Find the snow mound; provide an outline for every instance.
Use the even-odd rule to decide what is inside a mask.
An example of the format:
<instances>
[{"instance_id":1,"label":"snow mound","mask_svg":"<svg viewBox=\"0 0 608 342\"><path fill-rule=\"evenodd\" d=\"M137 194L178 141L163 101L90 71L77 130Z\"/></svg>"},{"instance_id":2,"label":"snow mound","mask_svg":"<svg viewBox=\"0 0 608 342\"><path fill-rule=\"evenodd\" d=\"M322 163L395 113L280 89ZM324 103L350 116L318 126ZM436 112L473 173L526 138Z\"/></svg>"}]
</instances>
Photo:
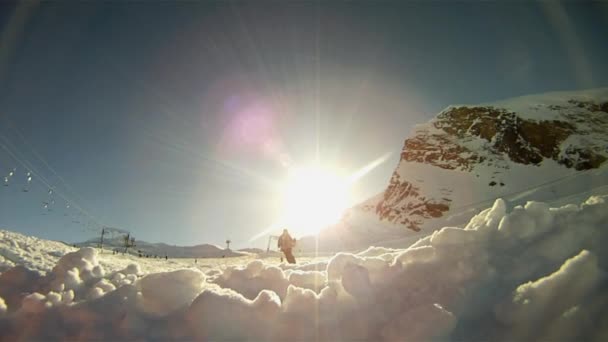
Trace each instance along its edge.
<instances>
[{"instance_id":1,"label":"snow mound","mask_svg":"<svg viewBox=\"0 0 608 342\"><path fill-rule=\"evenodd\" d=\"M165 316L173 311L183 307L189 305L203 289L205 278L203 273L197 270L182 269L181 270L151 274L145 276L139 281L138 286L141 293L139 306L142 311L157 316Z\"/></svg>"},{"instance_id":2,"label":"snow mound","mask_svg":"<svg viewBox=\"0 0 608 342\"><path fill-rule=\"evenodd\" d=\"M135 265L120 272L105 272L94 251L86 249L66 254L57 264L49 276L17 267L0 274L0 339L5 340L282 340L386 340L397 341L442 339L453 340L604 340L608 335L608 298L605 275L608 268L607 235L608 197L592 197L580 205L571 204L556 208L535 201L511 209L500 199L471 219L465 228L445 227L406 249L371 248L358 254L340 253L328 260L298 265L273 265L257 260L240 267L214 268L205 273L191 269L144 274ZM26 289L26 295L16 294L15 288ZM63 288L51 288L55 283L63 284Z\"/></svg>"},{"instance_id":3,"label":"snow mound","mask_svg":"<svg viewBox=\"0 0 608 342\"><path fill-rule=\"evenodd\" d=\"M31 270L40 271L45 271L51 269L63 255L74 250L62 242L42 240L35 237L27 236L4 230L0 230L0 273L17 265L21 265L26 267Z\"/></svg>"}]
</instances>

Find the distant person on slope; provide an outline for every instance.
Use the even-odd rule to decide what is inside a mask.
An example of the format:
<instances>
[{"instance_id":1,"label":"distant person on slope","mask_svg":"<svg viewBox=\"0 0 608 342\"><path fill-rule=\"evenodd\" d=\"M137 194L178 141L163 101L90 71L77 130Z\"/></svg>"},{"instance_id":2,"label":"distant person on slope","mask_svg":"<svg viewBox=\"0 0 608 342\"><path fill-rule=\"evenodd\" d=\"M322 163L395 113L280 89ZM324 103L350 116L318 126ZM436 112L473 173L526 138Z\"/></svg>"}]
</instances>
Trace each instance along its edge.
<instances>
[{"instance_id":1,"label":"distant person on slope","mask_svg":"<svg viewBox=\"0 0 608 342\"><path fill-rule=\"evenodd\" d=\"M284 229L282 234L278 240L278 247L284 254L289 264L296 264L295 258L292 253L292 250L295 246L296 240L290 236L287 229Z\"/></svg>"}]
</instances>

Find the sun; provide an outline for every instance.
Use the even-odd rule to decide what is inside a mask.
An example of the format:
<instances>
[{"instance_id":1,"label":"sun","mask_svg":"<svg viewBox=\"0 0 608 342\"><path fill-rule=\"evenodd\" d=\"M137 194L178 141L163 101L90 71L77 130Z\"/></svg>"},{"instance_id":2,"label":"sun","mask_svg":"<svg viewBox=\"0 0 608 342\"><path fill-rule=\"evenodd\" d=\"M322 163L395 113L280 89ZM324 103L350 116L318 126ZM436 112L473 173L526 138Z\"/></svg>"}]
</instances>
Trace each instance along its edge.
<instances>
[{"instance_id":1,"label":"sun","mask_svg":"<svg viewBox=\"0 0 608 342\"><path fill-rule=\"evenodd\" d=\"M281 194L280 216L273 224L251 237L250 242L254 241L267 234L278 234L283 229L287 229L297 237L309 235L316 235L320 230L338 222L342 217L344 212L354 203L351 192L351 187L363 177L388 160L392 153L388 152L383 155L371 161L351 174L347 175L339 173L332 169L323 168L315 164L309 167L293 168L289 169L289 176L283 184Z\"/></svg>"},{"instance_id":2,"label":"sun","mask_svg":"<svg viewBox=\"0 0 608 342\"><path fill-rule=\"evenodd\" d=\"M297 236L316 234L322 229L339 221L348 205L348 187L349 183L346 178L340 176L335 172L317 167L291 169L287 182L284 186L282 200L283 207L281 223Z\"/></svg>"}]
</instances>

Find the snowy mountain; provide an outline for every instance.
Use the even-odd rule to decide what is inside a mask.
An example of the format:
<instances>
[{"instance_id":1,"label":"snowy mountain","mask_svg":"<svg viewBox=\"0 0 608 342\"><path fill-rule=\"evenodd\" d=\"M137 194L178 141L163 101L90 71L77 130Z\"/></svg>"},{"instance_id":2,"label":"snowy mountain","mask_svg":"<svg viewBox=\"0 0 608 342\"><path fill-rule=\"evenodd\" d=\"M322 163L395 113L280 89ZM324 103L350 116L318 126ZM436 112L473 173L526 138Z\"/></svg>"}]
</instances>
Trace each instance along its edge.
<instances>
[{"instance_id":1,"label":"snowy mountain","mask_svg":"<svg viewBox=\"0 0 608 342\"><path fill-rule=\"evenodd\" d=\"M163 243L150 243L145 241L137 240L134 247L129 248L128 252L136 255L140 252L145 255L163 257L166 255L172 258L214 258L242 256L246 253L241 253L210 244L204 244L192 246L180 246L170 245ZM124 251L124 244L123 235L110 238L104 238L104 248L120 251ZM90 240L76 244L77 247L98 247L100 239L90 239Z\"/></svg>"},{"instance_id":2,"label":"snowy mountain","mask_svg":"<svg viewBox=\"0 0 608 342\"><path fill-rule=\"evenodd\" d=\"M503 198L512 205L523 204L527 200L542 200L551 202L552 198L560 198L591 190L603 192L597 187L608 184L608 175L605 171L608 157L608 88L574 92L558 92L527 96L487 104L450 106L428 122L417 126L405 141L399 162L385 191L351 209L339 224L322 232L320 242L328 248L361 247L384 240L395 241L411 235L414 239L445 225L455 225L464 223L482 208L498 198ZM303 248L312 247L311 239L304 239Z\"/></svg>"}]
</instances>

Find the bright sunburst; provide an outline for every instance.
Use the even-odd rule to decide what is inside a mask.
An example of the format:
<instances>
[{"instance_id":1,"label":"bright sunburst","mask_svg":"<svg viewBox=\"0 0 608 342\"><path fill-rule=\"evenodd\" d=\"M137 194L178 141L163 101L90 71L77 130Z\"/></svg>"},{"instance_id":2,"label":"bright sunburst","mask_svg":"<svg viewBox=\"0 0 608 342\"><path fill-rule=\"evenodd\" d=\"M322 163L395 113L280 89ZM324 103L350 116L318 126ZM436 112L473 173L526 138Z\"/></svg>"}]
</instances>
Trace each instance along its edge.
<instances>
[{"instance_id":1,"label":"bright sunburst","mask_svg":"<svg viewBox=\"0 0 608 342\"><path fill-rule=\"evenodd\" d=\"M345 211L353 202L350 192L352 186L361 178L386 161L391 153L386 153L349 175L342 175L330 169L315 166L291 169L287 180L282 186L281 215L278 221L252 237L249 241L253 241L267 234L276 234L285 228L298 237L317 234L320 230L339 221Z\"/></svg>"},{"instance_id":2,"label":"bright sunburst","mask_svg":"<svg viewBox=\"0 0 608 342\"><path fill-rule=\"evenodd\" d=\"M316 167L306 167L292 170L283 190L283 216L281 222L297 235L316 234L323 228L339 221L344 211L348 206L348 192L349 184L348 180L329 170Z\"/></svg>"}]
</instances>

